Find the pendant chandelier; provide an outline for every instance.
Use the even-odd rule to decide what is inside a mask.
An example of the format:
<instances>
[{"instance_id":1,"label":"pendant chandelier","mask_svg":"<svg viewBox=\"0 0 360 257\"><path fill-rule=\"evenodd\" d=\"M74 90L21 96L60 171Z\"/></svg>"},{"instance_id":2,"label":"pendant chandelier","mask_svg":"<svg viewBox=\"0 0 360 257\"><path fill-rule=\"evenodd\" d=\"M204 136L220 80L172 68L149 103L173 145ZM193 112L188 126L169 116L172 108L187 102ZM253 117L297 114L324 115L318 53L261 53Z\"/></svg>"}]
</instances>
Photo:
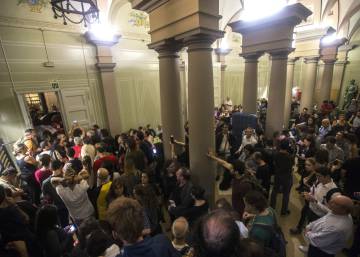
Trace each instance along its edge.
<instances>
[{"instance_id":1,"label":"pendant chandelier","mask_svg":"<svg viewBox=\"0 0 360 257\"><path fill-rule=\"evenodd\" d=\"M97 0L51 0L52 9L54 13L54 19L61 18L63 19L63 24L66 25L68 21L75 24L79 24L83 22L85 27L87 27L87 24L91 24L95 22L99 22L99 9L97 5Z\"/></svg>"}]
</instances>

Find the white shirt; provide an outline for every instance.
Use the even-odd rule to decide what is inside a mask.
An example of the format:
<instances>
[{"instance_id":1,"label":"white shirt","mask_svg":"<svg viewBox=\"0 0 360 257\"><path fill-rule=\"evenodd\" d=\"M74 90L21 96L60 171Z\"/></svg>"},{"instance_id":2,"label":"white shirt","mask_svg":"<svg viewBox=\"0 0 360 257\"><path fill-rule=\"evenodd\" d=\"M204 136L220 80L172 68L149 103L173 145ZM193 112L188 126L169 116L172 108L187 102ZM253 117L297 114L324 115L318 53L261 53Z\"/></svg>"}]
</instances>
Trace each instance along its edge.
<instances>
[{"instance_id":1,"label":"white shirt","mask_svg":"<svg viewBox=\"0 0 360 257\"><path fill-rule=\"evenodd\" d=\"M325 204L324 202L324 198L328 192L330 190L337 187L335 183L331 180L332 181L326 184L318 183L317 185L313 185L311 188L310 193L313 195L317 202L310 202L309 206L312 211L317 215L321 217L325 215L329 212L329 210Z\"/></svg>"},{"instance_id":2,"label":"white shirt","mask_svg":"<svg viewBox=\"0 0 360 257\"><path fill-rule=\"evenodd\" d=\"M360 127L360 118L356 116L353 121L353 128L358 129L356 128Z\"/></svg>"},{"instance_id":3,"label":"white shirt","mask_svg":"<svg viewBox=\"0 0 360 257\"><path fill-rule=\"evenodd\" d=\"M85 180L81 180L79 184L76 184L73 190L69 187L64 187L61 185L56 186L56 191L60 197L63 201L68 210L71 217L78 220L82 220L90 217L94 213L94 209L88 197L87 192L89 185Z\"/></svg>"},{"instance_id":4,"label":"white shirt","mask_svg":"<svg viewBox=\"0 0 360 257\"><path fill-rule=\"evenodd\" d=\"M120 249L116 244L112 244L109 248L106 249L104 257L115 257L119 255L120 253Z\"/></svg>"},{"instance_id":5,"label":"white shirt","mask_svg":"<svg viewBox=\"0 0 360 257\"><path fill-rule=\"evenodd\" d=\"M333 254L334 255L341 251L346 245L348 240L351 236L353 232L353 223L351 215L336 215L330 212L318 220L317 220L309 224L307 227L308 232L304 235L309 239L311 245L312 245L329 254Z\"/></svg>"},{"instance_id":6,"label":"white shirt","mask_svg":"<svg viewBox=\"0 0 360 257\"><path fill-rule=\"evenodd\" d=\"M224 101L224 105L225 105L227 110L230 111L232 111L233 107L233 104L231 98L230 100L226 100Z\"/></svg>"},{"instance_id":7,"label":"white shirt","mask_svg":"<svg viewBox=\"0 0 360 257\"><path fill-rule=\"evenodd\" d=\"M45 154L49 155L50 157L51 155L51 150L46 150L48 151L43 151L37 155L36 156L36 161L40 162L38 161L40 161L40 157Z\"/></svg>"},{"instance_id":8,"label":"white shirt","mask_svg":"<svg viewBox=\"0 0 360 257\"><path fill-rule=\"evenodd\" d=\"M243 222L237 220L235 221L240 231L240 234L241 238L248 238L248 229L243 223Z\"/></svg>"},{"instance_id":9,"label":"white shirt","mask_svg":"<svg viewBox=\"0 0 360 257\"><path fill-rule=\"evenodd\" d=\"M250 145L255 145L257 142L257 140L253 135L249 138L248 138L245 136L247 135L243 136L242 143L239 149L238 148L239 153L246 145L252 144Z\"/></svg>"}]
</instances>

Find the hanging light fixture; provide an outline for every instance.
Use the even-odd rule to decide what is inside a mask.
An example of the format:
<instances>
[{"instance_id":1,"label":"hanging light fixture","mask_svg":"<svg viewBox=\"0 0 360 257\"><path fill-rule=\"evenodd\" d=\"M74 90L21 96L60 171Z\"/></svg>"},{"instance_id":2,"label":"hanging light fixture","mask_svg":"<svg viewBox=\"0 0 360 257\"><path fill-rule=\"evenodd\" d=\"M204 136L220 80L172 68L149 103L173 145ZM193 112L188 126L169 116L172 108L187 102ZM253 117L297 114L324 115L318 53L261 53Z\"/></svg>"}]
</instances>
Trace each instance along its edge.
<instances>
[{"instance_id":1,"label":"hanging light fixture","mask_svg":"<svg viewBox=\"0 0 360 257\"><path fill-rule=\"evenodd\" d=\"M91 24L95 22L99 22L99 9L97 5L97 0L51 0L52 9L54 13L54 19L60 18L64 19L63 20L63 24L66 25L68 21L77 24L84 22L84 26L87 27L87 24Z\"/></svg>"}]
</instances>

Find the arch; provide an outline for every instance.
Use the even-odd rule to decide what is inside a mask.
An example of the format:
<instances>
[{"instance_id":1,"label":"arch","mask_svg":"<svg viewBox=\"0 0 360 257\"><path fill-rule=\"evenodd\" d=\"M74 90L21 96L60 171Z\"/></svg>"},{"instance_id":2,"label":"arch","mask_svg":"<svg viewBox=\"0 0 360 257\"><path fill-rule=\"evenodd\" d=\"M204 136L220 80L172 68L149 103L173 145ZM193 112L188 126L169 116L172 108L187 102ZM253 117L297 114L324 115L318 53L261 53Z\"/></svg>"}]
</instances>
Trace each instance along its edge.
<instances>
[{"instance_id":1,"label":"arch","mask_svg":"<svg viewBox=\"0 0 360 257\"><path fill-rule=\"evenodd\" d=\"M358 20L357 21L349 33L348 37L350 42L350 39L351 41L353 35L357 32L358 29L360 29L360 19Z\"/></svg>"},{"instance_id":2,"label":"arch","mask_svg":"<svg viewBox=\"0 0 360 257\"><path fill-rule=\"evenodd\" d=\"M331 10L338 0L328 0L324 9L321 14L321 19L322 21L324 16L325 17Z\"/></svg>"},{"instance_id":3,"label":"arch","mask_svg":"<svg viewBox=\"0 0 360 257\"><path fill-rule=\"evenodd\" d=\"M128 3L128 0L113 0L111 4L108 16L108 20L111 24L116 19L117 15L117 11L124 5Z\"/></svg>"},{"instance_id":4,"label":"arch","mask_svg":"<svg viewBox=\"0 0 360 257\"><path fill-rule=\"evenodd\" d=\"M360 10L360 2L358 1L354 1L348 9L348 11L343 18L341 22L339 21L338 31L340 31L342 28L344 26L349 22L350 18Z\"/></svg>"}]
</instances>

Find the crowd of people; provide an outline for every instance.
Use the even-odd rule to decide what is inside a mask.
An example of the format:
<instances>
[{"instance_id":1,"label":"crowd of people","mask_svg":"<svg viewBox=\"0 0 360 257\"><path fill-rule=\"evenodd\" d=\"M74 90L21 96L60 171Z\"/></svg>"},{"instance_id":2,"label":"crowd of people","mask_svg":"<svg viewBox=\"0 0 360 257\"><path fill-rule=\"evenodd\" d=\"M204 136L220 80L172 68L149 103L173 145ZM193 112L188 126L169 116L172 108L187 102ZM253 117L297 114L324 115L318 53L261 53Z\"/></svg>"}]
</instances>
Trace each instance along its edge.
<instances>
[{"instance_id":1,"label":"crowd of people","mask_svg":"<svg viewBox=\"0 0 360 257\"><path fill-rule=\"evenodd\" d=\"M218 190L232 189L231 201L221 198L214 203L205 197L207 190L194 183L189 165L189 123L185 124L185 140L170 138L173 152L170 160L164 160L161 125L154 129L149 125L112 137L107 129L101 129L96 125L89 129L85 129L75 122L68 133L47 133L37 134L34 129L28 129L14 145L14 151L17 167L9 167L0 173L0 256L59 257L63 256L116 257L168 257L182 256L209 257L232 256L237 257L286 256L286 239L277 219L293 215L289 206L290 195L294 180L300 183L295 187L304 203L299 222L289 231L294 236L303 232L308 244L298 247L310 257L329 257L343 251L351 257L359 256L360 250L360 228L353 229L354 206L360 198L359 174L360 160L357 142L360 134L360 112L356 107L344 113L335 113L335 109L310 113L307 108L293 117L294 121L287 130L276 132L272 138L266 138L260 121L255 127L247 127L240 138L233 135L231 117L233 113L241 112L241 106L233 107L231 100L227 99L224 105L215 111L216 125L216 148L204 154L217 164ZM278 193L283 195L278 216L276 205ZM183 148L183 153L176 155L174 151L175 144ZM353 244L349 249L344 249L353 235ZM261 108L266 108L266 104L262 102Z\"/></svg>"}]
</instances>

